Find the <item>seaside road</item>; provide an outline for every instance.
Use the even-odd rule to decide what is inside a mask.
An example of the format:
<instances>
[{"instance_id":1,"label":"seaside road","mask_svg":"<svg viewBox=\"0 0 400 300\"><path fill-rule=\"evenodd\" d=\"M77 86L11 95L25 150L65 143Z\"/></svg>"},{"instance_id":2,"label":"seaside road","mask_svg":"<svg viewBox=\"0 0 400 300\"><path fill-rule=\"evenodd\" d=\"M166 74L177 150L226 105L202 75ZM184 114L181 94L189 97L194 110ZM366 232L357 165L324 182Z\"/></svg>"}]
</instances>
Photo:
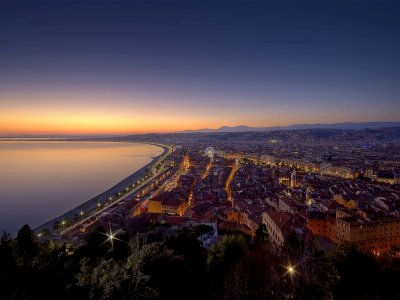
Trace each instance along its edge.
<instances>
[{"instance_id":1,"label":"seaside road","mask_svg":"<svg viewBox=\"0 0 400 300\"><path fill-rule=\"evenodd\" d=\"M122 196L111 204L99 210L92 213L88 216L74 224L62 231L60 233L61 236L67 234L71 231L74 230L79 227L86 222L94 218L100 214L110 209L117 204L133 194L139 190L148 183L155 178L161 174L164 170L161 171L156 173L148 179L146 180L140 185L131 191L126 194Z\"/></svg>"},{"instance_id":2,"label":"seaside road","mask_svg":"<svg viewBox=\"0 0 400 300\"><path fill-rule=\"evenodd\" d=\"M131 212L135 212L143 203L156 196L162 191L164 191L166 187L170 182L171 179L173 178L181 175L182 172L179 168L179 170L174 173L174 174L169 176L161 186L156 189L151 195L147 195L144 197L136 204L130 209Z\"/></svg>"},{"instance_id":3,"label":"seaside road","mask_svg":"<svg viewBox=\"0 0 400 300\"><path fill-rule=\"evenodd\" d=\"M155 178L160 175L165 171L162 167L158 172L156 172L146 180L138 186L132 190L122 196L111 204L97 211L91 212L88 216L81 220L75 223L69 227L61 231L60 234L61 236L67 234L71 231L74 230L86 222L92 219L102 213L110 209L117 204L141 189L143 187L150 182ZM165 154L161 156L158 160L158 162L161 161L167 157L171 152L171 148L169 146L168 149Z\"/></svg>"},{"instance_id":4,"label":"seaside road","mask_svg":"<svg viewBox=\"0 0 400 300\"><path fill-rule=\"evenodd\" d=\"M82 210L88 213L87 217L85 217L85 221L93 217L93 214L97 208L97 203L107 201L109 197L124 189L128 186L141 180L145 174L145 171L151 168L156 165L163 160L172 153L172 147L168 145L151 143L151 144L162 147L164 151L161 155L154 159L152 162L123 180L119 183L106 191L74 208L66 212L61 215L50 220L35 228L34 231L37 234L41 234L43 230L48 230L54 234L59 234L54 231L53 226L55 222L62 222L66 218L73 218L74 214L79 214ZM127 195L122 196L127 196L131 195L137 190L149 181L144 181ZM164 170L160 169L155 175L160 174ZM109 208L113 206L113 204L111 204L106 207ZM71 228L75 223L70 225ZM78 223L82 223L83 219ZM63 229L65 230L70 227Z\"/></svg>"}]
</instances>

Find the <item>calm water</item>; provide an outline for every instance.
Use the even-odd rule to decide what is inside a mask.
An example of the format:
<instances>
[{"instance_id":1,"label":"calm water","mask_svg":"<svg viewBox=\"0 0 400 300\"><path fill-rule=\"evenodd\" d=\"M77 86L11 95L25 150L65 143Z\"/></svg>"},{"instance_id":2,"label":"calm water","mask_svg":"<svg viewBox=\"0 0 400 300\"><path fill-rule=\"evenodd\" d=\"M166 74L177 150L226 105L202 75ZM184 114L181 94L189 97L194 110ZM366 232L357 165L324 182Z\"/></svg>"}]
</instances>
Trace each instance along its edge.
<instances>
[{"instance_id":1,"label":"calm water","mask_svg":"<svg viewBox=\"0 0 400 300\"><path fill-rule=\"evenodd\" d=\"M106 190L150 162L153 157L162 153L162 148L150 145L127 143L98 142L18 141L0 141L0 231L6 230L15 234L23 224L28 223L31 227L35 227L88 200Z\"/></svg>"}]
</instances>

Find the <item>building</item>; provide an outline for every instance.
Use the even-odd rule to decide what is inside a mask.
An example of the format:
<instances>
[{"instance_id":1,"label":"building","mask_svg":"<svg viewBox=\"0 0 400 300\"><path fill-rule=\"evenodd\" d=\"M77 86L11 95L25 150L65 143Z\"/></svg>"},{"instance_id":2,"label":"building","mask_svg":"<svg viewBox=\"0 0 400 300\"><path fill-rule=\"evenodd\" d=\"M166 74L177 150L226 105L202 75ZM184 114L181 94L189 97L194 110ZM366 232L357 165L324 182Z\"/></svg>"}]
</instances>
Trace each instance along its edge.
<instances>
[{"instance_id":1,"label":"building","mask_svg":"<svg viewBox=\"0 0 400 300\"><path fill-rule=\"evenodd\" d=\"M376 180L376 181L384 183L395 184L399 182L395 177L394 172L391 170L379 170Z\"/></svg>"},{"instance_id":2,"label":"building","mask_svg":"<svg viewBox=\"0 0 400 300\"><path fill-rule=\"evenodd\" d=\"M281 176L279 179L279 183L284 185L288 187L290 186L290 178L286 176Z\"/></svg>"},{"instance_id":3,"label":"building","mask_svg":"<svg viewBox=\"0 0 400 300\"><path fill-rule=\"evenodd\" d=\"M276 244L280 246L284 245L284 240L285 234L289 226L290 220L291 218L289 214L285 212L268 211L263 213L262 218L262 223L266 225L271 241Z\"/></svg>"},{"instance_id":4,"label":"building","mask_svg":"<svg viewBox=\"0 0 400 300\"><path fill-rule=\"evenodd\" d=\"M146 210L150 213L162 213L174 215L178 215L182 216L187 208L189 204L189 202L188 201L184 201L179 197L174 196L176 197L171 196L171 194L164 194L164 197L150 199L148 202L148 210Z\"/></svg>"},{"instance_id":5,"label":"building","mask_svg":"<svg viewBox=\"0 0 400 300\"><path fill-rule=\"evenodd\" d=\"M180 199L174 198L167 198L162 200L161 205L162 213L165 213L174 215L178 215L182 216L184 212L187 207L187 205L185 205L185 202L178 200Z\"/></svg>"},{"instance_id":6,"label":"building","mask_svg":"<svg viewBox=\"0 0 400 300\"><path fill-rule=\"evenodd\" d=\"M386 216L369 221L352 214L344 213L339 209L336 216L335 233L337 243L348 242L353 242L357 244L361 250L378 254L384 253L390 251L394 245L400 245L400 219L388 216Z\"/></svg>"},{"instance_id":7,"label":"building","mask_svg":"<svg viewBox=\"0 0 400 300\"><path fill-rule=\"evenodd\" d=\"M336 240L335 231L336 220L335 217L319 211L310 211L307 216L307 221L306 225L307 229L311 231L314 236L322 236L326 237L333 242Z\"/></svg>"},{"instance_id":8,"label":"building","mask_svg":"<svg viewBox=\"0 0 400 300\"><path fill-rule=\"evenodd\" d=\"M151 199L149 200L148 201L148 212L151 213L162 213L161 200L157 199Z\"/></svg>"},{"instance_id":9,"label":"building","mask_svg":"<svg viewBox=\"0 0 400 300\"><path fill-rule=\"evenodd\" d=\"M291 173L290 182L290 187L293 188L298 187L298 185L296 171L294 171Z\"/></svg>"},{"instance_id":10,"label":"building","mask_svg":"<svg viewBox=\"0 0 400 300\"><path fill-rule=\"evenodd\" d=\"M320 166L320 173L323 175L328 175L332 176L345 178L349 179L354 177L354 173L352 169L348 167L342 166L333 166L332 164L328 163L322 163Z\"/></svg>"},{"instance_id":11,"label":"building","mask_svg":"<svg viewBox=\"0 0 400 300\"><path fill-rule=\"evenodd\" d=\"M334 194L333 199L339 204L347 208L353 209L357 207L357 203L350 195Z\"/></svg>"}]
</instances>

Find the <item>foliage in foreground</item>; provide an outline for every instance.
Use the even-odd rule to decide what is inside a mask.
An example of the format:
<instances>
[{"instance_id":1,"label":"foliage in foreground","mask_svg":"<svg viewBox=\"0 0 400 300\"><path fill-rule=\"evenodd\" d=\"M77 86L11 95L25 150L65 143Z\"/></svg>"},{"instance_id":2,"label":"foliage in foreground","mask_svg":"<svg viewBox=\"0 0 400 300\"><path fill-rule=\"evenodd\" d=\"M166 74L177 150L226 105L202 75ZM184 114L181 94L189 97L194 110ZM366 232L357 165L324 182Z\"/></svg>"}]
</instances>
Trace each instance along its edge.
<instances>
[{"instance_id":1,"label":"foliage in foreground","mask_svg":"<svg viewBox=\"0 0 400 300\"><path fill-rule=\"evenodd\" d=\"M76 249L72 249L66 245L56 245L51 242L39 242L29 228L26 224L19 232L16 239L11 239L9 235L3 234L0 243L0 299L217 299L395 299L400 297L400 260L394 256L379 258L360 252L353 244L345 244L331 251L323 251L315 240L299 240L296 235L288 236L285 245L279 249L270 244L265 228L261 225L254 239L236 233L226 234L209 249L203 248L197 237L207 232L207 228L201 227L179 231L164 227L153 228L145 234L123 234L111 245L101 228L92 234L84 245Z\"/></svg>"}]
</instances>

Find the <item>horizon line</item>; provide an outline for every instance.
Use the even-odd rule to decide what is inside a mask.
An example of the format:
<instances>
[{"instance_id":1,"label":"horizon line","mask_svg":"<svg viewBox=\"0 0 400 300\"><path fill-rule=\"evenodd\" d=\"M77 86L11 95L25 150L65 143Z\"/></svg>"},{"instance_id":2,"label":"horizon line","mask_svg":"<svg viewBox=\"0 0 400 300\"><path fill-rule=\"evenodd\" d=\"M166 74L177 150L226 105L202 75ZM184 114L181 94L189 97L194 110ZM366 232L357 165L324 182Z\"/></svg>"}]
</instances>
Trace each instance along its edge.
<instances>
[{"instance_id":1,"label":"horizon line","mask_svg":"<svg viewBox=\"0 0 400 300\"><path fill-rule=\"evenodd\" d=\"M0 135L0 139L13 138L43 138L47 137L60 138L87 137L114 137L134 135L161 134L190 133L194 133L203 131L207 130L212 131L217 131L224 128L231 129L239 128L244 127L251 129L259 130L266 129L277 129L275 130L283 129L287 127L298 126L319 126L317 125L326 126L343 125L347 124L352 125L363 124L400 123L400 119L399 121L375 121L355 122L351 121L328 123L299 123L284 125L259 126L237 125L230 126L228 125L224 125L214 128L208 128L188 129L173 131L160 131L138 132L130 132L108 133L28 133L10 134ZM308 129L306 128L292 128L286 130L295 130ZM348 130L361 129L363 128L348 128ZM385 126L380 128L391 127L389 126ZM320 128L323 129L329 129L327 128ZM316 127L311 129L317 129ZM347 128L343 128L344 131Z\"/></svg>"}]
</instances>

